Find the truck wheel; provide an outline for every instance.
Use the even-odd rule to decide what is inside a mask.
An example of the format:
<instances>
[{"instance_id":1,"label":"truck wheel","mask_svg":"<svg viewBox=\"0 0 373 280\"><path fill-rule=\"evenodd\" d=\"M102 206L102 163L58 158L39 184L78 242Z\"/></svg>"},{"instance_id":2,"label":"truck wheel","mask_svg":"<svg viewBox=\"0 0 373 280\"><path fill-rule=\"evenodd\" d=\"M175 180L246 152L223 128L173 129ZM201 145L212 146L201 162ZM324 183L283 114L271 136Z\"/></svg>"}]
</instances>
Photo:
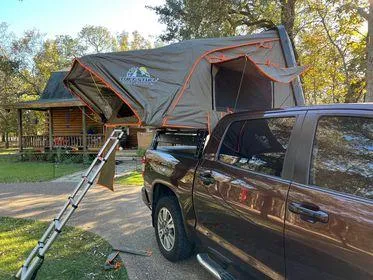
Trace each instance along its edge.
<instances>
[{"instance_id":1,"label":"truck wheel","mask_svg":"<svg viewBox=\"0 0 373 280\"><path fill-rule=\"evenodd\" d=\"M193 250L193 244L188 239L186 235L182 218L178 203L176 198L172 196L164 196L158 202L155 211L155 232L158 245L160 250L164 257L173 262L175 262L189 257Z\"/></svg>"}]
</instances>

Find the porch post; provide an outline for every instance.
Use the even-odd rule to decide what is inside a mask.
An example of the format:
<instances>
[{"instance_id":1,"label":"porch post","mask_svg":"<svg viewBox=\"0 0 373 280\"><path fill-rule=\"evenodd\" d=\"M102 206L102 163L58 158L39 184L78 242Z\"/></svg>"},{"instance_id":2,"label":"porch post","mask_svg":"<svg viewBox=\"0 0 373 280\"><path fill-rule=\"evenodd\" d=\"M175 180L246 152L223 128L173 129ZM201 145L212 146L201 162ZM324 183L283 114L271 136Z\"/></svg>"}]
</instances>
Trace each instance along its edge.
<instances>
[{"instance_id":1,"label":"porch post","mask_svg":"<svg viewBox=\"0 0 373 280\"><path fill-rule=\"evenodd\" d=\"M53 125L52 110L50 107L48 110L48 124L49 140L49 150L52 151L53 147Z\"/></svg>"},{"instance_id":2,"label":"porch post","mask_svg":"<svg viewBox=\"0 0 373 280\"><path fill-rule=\"evenodd\" d=\"M87 150L87 137L86 120L86 108L84 105L82 108L82 120L83 140L82 138L83 142L83 151L86 152Z\"/></svg>"},{"instance_id":3,"label":"porch post","mask_svg":"<svg viewBox=\"0 0 373 280\"><path fill-rule=\"evenodd\" d=\"M23 151L22 140L23 133L22 128L22 109L17 109L18 125L18 138L19 152L21 152Z\"/></svg>"}]
</instances>

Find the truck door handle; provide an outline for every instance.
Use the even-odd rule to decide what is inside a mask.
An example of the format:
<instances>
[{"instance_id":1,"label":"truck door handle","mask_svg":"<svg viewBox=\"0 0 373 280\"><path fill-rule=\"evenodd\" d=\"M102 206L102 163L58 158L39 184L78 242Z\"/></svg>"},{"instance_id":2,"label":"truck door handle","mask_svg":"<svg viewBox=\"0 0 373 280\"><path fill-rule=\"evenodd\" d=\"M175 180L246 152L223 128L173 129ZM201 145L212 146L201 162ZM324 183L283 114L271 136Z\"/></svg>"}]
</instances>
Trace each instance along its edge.
<instances>
[{"instance_id":1,"label":"truck door handle","mask_svg":"<svg viewBox=\"0 0 373 280\"><path fill-rule=\"evenodd\" d=\"M203 171L205 172L200 172L199 175L200 180L201 180L204 185L210 185L215 183L215 180L210 171Z\"/></svg>"},{"instance_id":2,"label":"truck door handle","mask_svg":"<svg viewBox=\"0 0 373 280\"><path fill-rule=\"evenodd\" d=\"M315 206L302 203L295 202L291 202L288 206L289 211L299 215L301 219L310 223L322 222L323 223L328 223L329 217L328 213L325 212L320 210L318 206Z\"/></svg>"}]
</instances>

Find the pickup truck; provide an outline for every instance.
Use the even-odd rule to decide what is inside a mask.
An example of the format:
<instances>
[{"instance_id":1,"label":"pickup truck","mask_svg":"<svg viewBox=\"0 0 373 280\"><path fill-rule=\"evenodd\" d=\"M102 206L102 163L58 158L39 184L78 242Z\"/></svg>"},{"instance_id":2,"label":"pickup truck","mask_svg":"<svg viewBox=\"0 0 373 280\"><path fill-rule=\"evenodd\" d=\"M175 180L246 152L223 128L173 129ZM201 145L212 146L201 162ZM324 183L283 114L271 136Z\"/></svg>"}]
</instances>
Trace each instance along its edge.
<instances>
[{"instance_id":1,"label":"pickup truck","mask_svg":"<svg viewBox=\"0 0 373 280\"><path fill-rule=\"evenodd\" d=\"M150 209L157 242L164 257L173 262L187 258L196 252L199 263L218 279L373 279L373 104L364 103L300 107L261 112L241 112L228 115L221 119L206 141L204 132L159 130L144 158L144 187L142 191L143 200Z\"/></svg>"}]
</instances>

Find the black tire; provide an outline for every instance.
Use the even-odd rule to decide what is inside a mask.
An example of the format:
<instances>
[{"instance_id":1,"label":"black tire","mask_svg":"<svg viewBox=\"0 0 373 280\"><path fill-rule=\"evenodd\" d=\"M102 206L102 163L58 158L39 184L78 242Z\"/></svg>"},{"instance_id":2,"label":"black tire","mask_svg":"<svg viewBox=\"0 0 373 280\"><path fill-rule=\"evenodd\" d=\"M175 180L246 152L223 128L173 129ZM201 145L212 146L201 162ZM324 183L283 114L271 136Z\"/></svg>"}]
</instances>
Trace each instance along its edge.
<instances>
[{"instance_id":1,"label":"black tire","mask_svg":"<svg viewBox=\"0 0 373 280\"><path fill-rule=\"evenodd\" d=\"M194 246L188 239L186 235L182 217L178 203L176 197L172 196L164 196L157 202L155 212L155 218L154 222L155 226L155 233L159 249L164 257L170 261L174 262L185 259L191 256ZM158 217L161 210L164 212L163 208L167 209L171 215L174 225L174 243L171 249L167 250L162 243L160 235L158 228Z\"/></svg>"}]
</instances>

